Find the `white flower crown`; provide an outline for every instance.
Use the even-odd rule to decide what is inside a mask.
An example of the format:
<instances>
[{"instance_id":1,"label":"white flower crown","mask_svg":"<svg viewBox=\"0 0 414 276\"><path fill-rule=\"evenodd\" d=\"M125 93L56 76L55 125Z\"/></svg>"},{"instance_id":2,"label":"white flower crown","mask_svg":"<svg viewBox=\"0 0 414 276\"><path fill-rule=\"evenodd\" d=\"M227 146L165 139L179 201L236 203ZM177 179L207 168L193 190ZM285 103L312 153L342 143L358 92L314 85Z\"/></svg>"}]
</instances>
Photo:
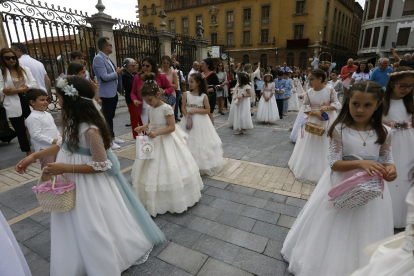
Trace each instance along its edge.
<instances>
[{"instance_id":1,"label":"white flower crown","mask_svg":"<svg viewBox=\"0 0 414 276\"><path fill-rule=\"evenodd\" d=\"M151 80L153 79L150 80L146 80L145 83L153 83L157 85L157 84L156 80Z\"/></svg>"},{"instance_id":2,"label":"white flower crown","mask_svg":"<svg viewBox=\"0 0 414 276\"><path fill-rule=\"evenodd\" d=\"M87 97L79 96L79 92L74 88L72 84L70 85L68 85L67 78L67 76L63 74L62 74L57 78L56 83L56 87L60 89L65 93L63 94L70 97L74 100L78 99L77 98L77 97L91 101L93 99Z\"/></svg>"}]
</instances>

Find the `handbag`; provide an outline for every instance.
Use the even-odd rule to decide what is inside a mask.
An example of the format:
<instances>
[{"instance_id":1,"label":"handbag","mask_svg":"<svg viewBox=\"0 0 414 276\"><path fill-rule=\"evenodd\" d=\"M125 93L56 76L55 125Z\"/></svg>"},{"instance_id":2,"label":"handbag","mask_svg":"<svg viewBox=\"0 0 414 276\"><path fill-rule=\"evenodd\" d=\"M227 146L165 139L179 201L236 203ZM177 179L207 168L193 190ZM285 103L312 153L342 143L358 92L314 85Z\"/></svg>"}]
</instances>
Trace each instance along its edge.
<instances>
[{"instance_id":1,"label":"handbag","mask_svg":"<svg viewBox=\"0 0 414 276\"><path fill-rule=\"evenodd\" d=\"M136 158L141 160L152 159L154 158L154 144L153 139L145 135L140 135L136 137Z\"/></svg>"},{"instance_id":2,"label":"handbag","mask_svg":"<svg viewBox=\"0 0 414 276\"><path fill-rule=\"evenodd\" d=\"M172 94L170 94L170 95L164 94L165 101L168 105L173 106L176 102L176 97Z\"/></svg>"},{"instance_id":3,"label":"handbag","mask_svg":"<svg viewBox=\"0 0 414 276\"><path fill-rule=\"evenodd\" d=\"M384 182L383 177L378 175L370 176L367 172L363 171L358 173L336 185L335 187L331 188L328 194L330 198L329 201L333 202L335 208L355 209L366 204L371 200L383 195L384 186ZM362 160L359 156L353 155L348 155L356 158Z\"/></svg>"},{"instance_id":4,"label":"handbag","mask_svg":"<svg viewBox=\"0 0 414 276\"><path fill-rule=\"evenodd\" d=\"M0 140L3 142L11 143L9 142L14 139L17 136L14 130L10 128L7 118L6 110L5 109L3 105L3 102L0 98Z\"/></svg>"},{"instance_id":5,"label":"handbag","mask_svg":"<svg viewBox=\"0 0 414 276\"><path fill-rule=\"evenodd\" d=\"M188 130L191 130L193 126L192 120L192 116L191 115L187 115L186 118L187 118L186 127Z\"/></svg>"},{"instance_id":6,"label":"handbag","mask_svg":"<svg viewBox=\"0 0 414 276\"><path fill-rule=\"evenodd\" d=\"M57 176L52 176L54 181L40 184L40 182L42 175L41 173L37 185L32 187L33 192L35 193L38 200L44 212L67 212L75 207L76 195L76 184L67 180L67 179L63 174L62 176L65 180L65 182L56 182ZM43 168L42 173L43 173L45 168Z\"/></svg>"}]
</instances>

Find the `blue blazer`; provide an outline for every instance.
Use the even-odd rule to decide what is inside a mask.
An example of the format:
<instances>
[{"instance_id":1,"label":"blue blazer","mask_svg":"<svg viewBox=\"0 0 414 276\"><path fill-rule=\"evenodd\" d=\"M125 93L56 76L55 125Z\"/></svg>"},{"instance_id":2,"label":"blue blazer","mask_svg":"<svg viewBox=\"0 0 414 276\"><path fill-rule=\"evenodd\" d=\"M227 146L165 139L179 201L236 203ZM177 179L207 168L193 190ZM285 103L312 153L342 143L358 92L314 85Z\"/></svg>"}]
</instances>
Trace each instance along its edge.
<instances>
[{"instance_id":1,"label":"blue blazer","mask_svg":"<svg viewBox=\"0 0 414 276\"><path fill-rule=\"evenodd\" d=\"M112 69L117 68L115 64L109 59L107 57L104 53L100 51L95 57L93 61L93 68L95 75L98 79L99 87L99 97L107 98L111 98L116 96L117 91L120 92L122 91L122 75ZM112 64L113 68L111 66L110 63Z\"/></svg>"}]
</instances>

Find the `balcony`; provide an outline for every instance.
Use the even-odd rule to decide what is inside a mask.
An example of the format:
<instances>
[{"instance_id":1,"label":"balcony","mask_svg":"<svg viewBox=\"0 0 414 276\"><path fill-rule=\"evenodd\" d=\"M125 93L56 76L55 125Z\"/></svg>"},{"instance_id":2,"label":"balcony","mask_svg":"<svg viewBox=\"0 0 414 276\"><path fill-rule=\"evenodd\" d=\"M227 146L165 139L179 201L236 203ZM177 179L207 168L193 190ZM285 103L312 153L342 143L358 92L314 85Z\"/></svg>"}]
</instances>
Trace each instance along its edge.
<instances>
[{"instance_id":1,"label":"balcony","mask_svg":"<svg viewBox=\"0 0 414 276\"><path fill-rule=\"evenodd\" d=\"M304 48L308 47L309 43L309 38L305 38L307 39L295 39L287 40L287 48Z\"/></svg>"}]
</instances>

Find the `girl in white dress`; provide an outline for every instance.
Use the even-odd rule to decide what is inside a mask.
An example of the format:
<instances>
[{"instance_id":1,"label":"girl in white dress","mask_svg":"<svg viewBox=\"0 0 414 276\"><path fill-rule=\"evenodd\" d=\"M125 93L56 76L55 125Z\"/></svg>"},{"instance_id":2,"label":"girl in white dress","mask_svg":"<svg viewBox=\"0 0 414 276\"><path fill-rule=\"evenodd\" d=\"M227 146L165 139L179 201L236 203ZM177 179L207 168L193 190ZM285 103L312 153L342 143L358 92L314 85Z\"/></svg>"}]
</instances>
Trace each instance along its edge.
<instances>
[{"instance_id":1,"label":"girl in white dress","mask_svg":"<svg viewBox=\"0 0 414 276\"><path fill-rule=\"evenodd\" d=\"M253 125L251 117L250 106L250 100L252 89L249 84L250 78L248 74L244 72L238 74L238 83L233 91L234 95L231 107L228 121L234 130L240 130L234 134L236 135L245 134L248 129L252 129Z\"/></svg>"},{"instance_id":2,"label":"girl in white dress","mask_svg":"<svg viewBox=\"0 0 414 276\"><path fill-rule=\"evenodd\" d=\"M299 139L297 139L295 147L288 164L294 175L297 180L313 184L317 184L325 169L329 166L327 157L329 141L327 135L319 136L304 131L305 126L302 124L303 129ZM333 88L325 86L325 82L327 77L325 72L320 69L315 69L310 71L308 79L309 83L312 87L305 95L303 104L300 111L302 111L308 116L307 120L311 122L322 126L328 128L328 122L322 117L321 113L325 112L329 114L331 124L336 119L337 115L336 110L342 108L337 98L337 94ZM312 164L312 169L309 169L310 164Z\"/></svg>"},{"instance_id":3,"label":"girl in white dress","mask_svg":"<svg viewBox=\"0 0 414 276\"><path fill-rule=\"evenodd\" d=\"M120 171L119 161L109 148L111 147L111 136L106 123L94 106L92 100L95 94L93 87L88 80L78 76L68 76L67 79L60 77L57 81L57 94L62 113L62 123L64 142L33 154L19 162L15 168L20 173L24 173L27 167L37 159L57 154L56 163L48 164L46 168L52 175L59 175L64 174L68 180L76 183L76 203L74 208L66 212L51 212L51 255L50 274L54 276L66 275L70 276L87 275L119 275L131 265L145 262L154 244L164 241L165 237L145 210ZM57 178L61 181L66 181L61 177Z\"/></svg>"},{"instance_id":4,"label":"girl in white dress","mask_svg":"<svg viewBox=\"0 0 414 276\"><path fill-rule=\"evenodd\" d=\"M384 114L383 118L384 124L390 126L393 132L393 156L397 169L398 179L389 186L391 196L393 205L394 223L394 228L403 228L406 226L407 206L404 201L411 187L412 183L409 179L408 173L412 166L411 162L414 155L414 131L413 127L414 115L414 105L413 101L414 93L414 71L403 67L395 70L390 76L389 82L387 83L384 101Z\"/></svg>"},{"instance_id":5,"label":"girl in white dress","mask_svg":"<svg viewBox=\"0 0 414 276\"><path fill-rule=\"evenodd\" d=\"M301 104L300 106L298 95L299 97L299 93L298 88L296 84L295 79L293 79L293 85L291 98L289 99L288 106L288 111L299 111ZM289 74L289 78L291 78L292 74L290 72Z\"/></svg>"},{"instance_id":6,"label":"girl in white dress","mask_svg":"<svg viewBox=\"0 0 414 276\"><path fill-rule=\"evenodd\" d=\"M223 164L223 155L222 142L215 129L208 115L210 111L210 107L206 93L207 89L207 85L202 75L198 73L195 73L190 76L189 83L190 90L183 94L182 109L184 117L180 123L180 127L189 135L187 144L199 168L202 175L205 174L212 176L221 171ZM187 121L190 116L191 123L191 129L187 129Z\"/></svg>"},{"instance_id":7,"label":"girl in white dress","mask_svg":"<svg viewBox=\"0 0 414 276\"><path fill-rule=\"evenodd\" d=\"M199 201L203 184L197 164L187 146L183 136L175 124L173 111L171 107L163 102L160 98L159 88L156 83L156 76L152 73L146 73L140 76L145 83L142 86L140 92L142 97L148 105L147 110L149 117L149 124L135 128L138 133L147 131L149 137L153 139L154 145L154 158L145 160L140 159L136 159L133 167L132 174L133 186L138 196L148 211L150 215L154 216L168 212L173 213L182 213Z\"/></svg>"},{"instance_id":8,"label":"girl in white dress","mask_svg":"<svg viewBox=\"0 0 414 276\"><path fill-rule=\"evenodd\" d=\"M273 76L270 74L266 74L264 77L264 82L262 86L261 96L257 113L257 119L263 123L268 124L276 122L279 118L278 108L276 102L274 95L275 91L275 84L273 80Z\"/></svg>"},{"instance_id":9,"label":"girl in white dress","mask_svg":"<svg viewBox=\"0 0 414 276\"><path fill-rule=\"evenodd\" d=\"M364 247L375 241L388 237L393 234L393 225L391 199L386 182L382 197L378 197L355 209L335 209L333 203L329 201L328 193L331 188L359 172L366 172L372 176L373 174L382 175L386 181L393 181L397 176L392 158L391 147L392 132L389 128L381 124L383 91L381 86L373 82L361 82L353 87L337 119L329 131L330 142L329 149L329 157L330 167L327 168L309 200L299 215L287 236L281 252L285 260L289 262L289 272L295 275L330 275L347 276L361 266L368 264L369 258L363 251ZM356 154L364 160L357 160L346 157L351 154ZM312 161L308 169L313 169Z\"/></svg>"}]
</instances>

